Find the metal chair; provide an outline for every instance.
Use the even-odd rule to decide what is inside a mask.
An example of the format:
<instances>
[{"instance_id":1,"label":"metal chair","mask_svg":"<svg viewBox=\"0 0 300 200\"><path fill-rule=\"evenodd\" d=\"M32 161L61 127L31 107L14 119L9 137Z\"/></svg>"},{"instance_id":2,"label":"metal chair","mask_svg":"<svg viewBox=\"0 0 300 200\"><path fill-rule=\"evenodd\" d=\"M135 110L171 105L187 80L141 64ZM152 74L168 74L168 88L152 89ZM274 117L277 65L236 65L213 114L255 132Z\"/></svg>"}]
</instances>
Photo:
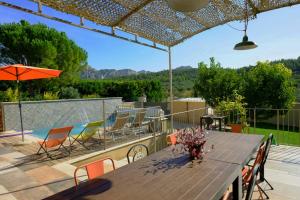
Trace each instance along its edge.
<instances>
[{"instance_id":1,"label":"metal chair","mask_svg":"<svg viewBox=\"0 0 300 200\"><path fill-rule=\"evenodd\" d=\"M137 144L133 146L132 146L127 153L127 159L128 163L134 162L143 158L149 155L149 151L147 146L143 144Z\"/></svg>"},{"instance_id":2,"label":"metal chair","mask_svg":"<svg viewBox=\"0 0 300 200\"><path fill-rule=\"evenodd\" d=\"M106 160L110 160L112 164L113 170L115 170L115 166L114 161L110 158L106 158L99 160L83 165L76 168L74 172L74 179L76 187L77 188L79 182L78 181L77 174L78 170L84 168L86 170L88 178L88 180L91 180L101 176L104 174L104 161Z\"/></svg>"},{"instance_id":3,"label":"metal chair","mask_svg":"<svg viewBox=\"0 0 300 200\"><path fill-rule=\"evenodd\" d=\"M271 146L273 140L273 136L274 137L272 133L270 133L268 138L266 142L266 148L264 154L262 163L259 171L260 177L260 182L263 183L261 182L266 182L266 183L270 188L272 190L274 189L272 185L266 180L264 173L264 167L268 157Z\"/></svg>"},{"instance_id":4,"label":"metal chair","mask_svg":"<svg viewBox=\"0 0 300 200\"><path fill-rule=\"evenodd\" d=\"M258 163L253 169L251 175L251 179L248 184L247 189L245 200L251 200L252 198L253 193L254 189L254 188L256 184L257 177L260 166ZM230 191L228 189L223 196L222 199L223 200L227 200L232 199L232 192L228 192Z\"/></svg>"},{"instance_id":5,"label":"metal chair","mask_svg":"<svg viewBox=\"0 0 300 200\"><path fill-rule=\"evenodd\" d=\"M175 132L166 136L167 145L176 145L177 143L177 133Z\"/></svg>"},{"instance_id":6,"label":"metal chair","mask_svg":"<svg viewBox=\"0 0 300 200\"><path fill-rule=\"evenodd\" d=\"M256 185L257 176L260 166L258 163L257 165L255 165L253 170L252 173L252 177L250 181L249 182L247 189L246 197L245 200L251 200L252 198L253 193L255 185ZM261 192L260 190L260 189L257 191ZM261 195L261 194L260 192L260 197Z\"/></svg>"},{"instance_id":7,"label":"metal chair","mask_svg":"<svg viewBox=\"0 0 300 200\"><path fill-rule=\"evenodd\" d=\"M264 158L264 156L266 149L266 145L265 143L260 146L255 159L253 166L249 165L245 166L242 171L243 185L245 187L250 184L251 181L253 177L253 172L255 168L256 165L261 166ZM258 190L260 194L260 198L262 198L263 200L262 193L269 199L268 195L263 190L259 185L257 181L255 181L255 183L258 188Z\"/></svg>"}]
</instances>

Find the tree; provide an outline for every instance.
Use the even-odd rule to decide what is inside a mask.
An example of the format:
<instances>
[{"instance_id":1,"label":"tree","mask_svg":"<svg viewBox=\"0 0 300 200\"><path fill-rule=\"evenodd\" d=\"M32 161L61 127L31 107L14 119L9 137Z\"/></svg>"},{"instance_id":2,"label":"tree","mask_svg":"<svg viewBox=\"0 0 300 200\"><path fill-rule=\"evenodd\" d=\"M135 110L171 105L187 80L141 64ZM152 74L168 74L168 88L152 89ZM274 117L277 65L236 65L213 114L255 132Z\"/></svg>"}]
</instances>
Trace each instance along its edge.
<instances>
[{"instance_id":1,"label":"tree","mask_svg":"<svg viewBox=\"0 0 300 200\"><path fill-rule=\"evenodd\" d=\"M295 99L295 87L294 83L292 79L292 71L284 66L284 64L278 63L272 64L268 62L258 62L256 66L251 69L245 76L245 84L244 93L245 99L248 104L248 106L253 108L256 107L268 108L279 109L286 109L291 107Z\"/></svg>"},{"instance_id":2,"label":"tree","mask_svg":"<svg viewBox=\"0 0 300 200\"><path fill-rule=\"evenodd\" d=\"M33 95L37 93L43 93L45 89L52 87L56 90L64 83L68 83L79 77L79 72L87 65L87 53L66 36L65 32L59 32L52 28L48 28L46 25L40 24L34 24L32 25L23 20L18 23L13 23L0 25L0 42L9 49L8 56L20 64L24 55L27 60L27 64L38 67L49 68L63 70L63 72L60 79L54 80L44 80L32 81L23 83L24 87L29 88L29 92Z\"/></svg>"},{"instance_id":3,"label":"tree","mask_svg":"<svg viewBox=\"0 0 300 200\"><path fill-rule=\"evenodd\" d=\"M234 98L233 97L233 91L235 90L239 91L241 86L241 78L238 74L236 70L232 69L228 69L222 68L220 63L216 63L215 58L210 58L210 65L209 67L205 64L203 62L199 63L198 72L198 76L195 82L194 86L194 90L195 96L199 96L205 99L207 103L211 105L211 106L215 106L219 100L220 101Z\"/></svg>"}]
</instances>

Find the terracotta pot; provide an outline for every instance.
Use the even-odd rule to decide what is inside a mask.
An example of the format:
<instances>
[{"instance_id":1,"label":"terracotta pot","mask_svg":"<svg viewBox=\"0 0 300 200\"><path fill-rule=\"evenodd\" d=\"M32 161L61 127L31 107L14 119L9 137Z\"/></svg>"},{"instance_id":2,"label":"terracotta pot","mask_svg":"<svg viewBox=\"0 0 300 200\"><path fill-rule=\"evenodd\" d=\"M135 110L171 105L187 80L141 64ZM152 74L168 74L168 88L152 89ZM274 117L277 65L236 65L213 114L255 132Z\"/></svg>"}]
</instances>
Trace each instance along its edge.
<instances>
[{"instance_id":1,"label":"terracotta pot","mask_svg":"<svg viewBox=\"0 0 300 200\"><path fill-rule=\"evenodd\" d=\"M231 131L234 133L242 133L242 125L240 124L230 124L231 128Z\"/></svg>"}]
</instances>

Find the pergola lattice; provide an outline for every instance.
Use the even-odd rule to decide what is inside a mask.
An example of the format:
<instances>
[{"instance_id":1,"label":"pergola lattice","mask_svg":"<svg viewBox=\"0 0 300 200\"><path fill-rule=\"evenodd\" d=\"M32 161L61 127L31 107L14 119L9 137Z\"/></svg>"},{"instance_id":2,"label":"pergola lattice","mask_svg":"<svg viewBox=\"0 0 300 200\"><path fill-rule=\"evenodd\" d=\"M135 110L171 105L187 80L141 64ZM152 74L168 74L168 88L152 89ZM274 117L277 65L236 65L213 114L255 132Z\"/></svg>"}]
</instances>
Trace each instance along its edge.
<instances>
[{"instance_id":1,"label":"pergola lattice","mask_svg":"<svg viewBox=\"0 0 300 200\"><path fill-rule=\"evenodd\" d=\"M134 42L139 43L137 37L143 37L155 43L145 45L157 48L156 43L161 45L170 47L180 43L186 39L206 30L231 21L239 20L243 20L245 16L245 0L210 0L209 5L195 12L188 12L186 13L178 12L170 8L165 0L33 0L39 4L39 11L34 11L4 2L0 1L0 5L11 7L52 19L78 26L95 31L97 30L84 26L84 18L101 25L107 26L112 28L111 32L103 34L111 35ZM253 16L259 13L300 3L300 0L246 0L248 3L249 15ZM42 4L60 11L81 17L81 22L77 24L59 18L46 15L42 13ZM132 34L137 38L133 39L124 38L121 36L117 36L115 32L118 29ZM102 33L105 31L98 30Z\"/></svg>"}]
</instances>

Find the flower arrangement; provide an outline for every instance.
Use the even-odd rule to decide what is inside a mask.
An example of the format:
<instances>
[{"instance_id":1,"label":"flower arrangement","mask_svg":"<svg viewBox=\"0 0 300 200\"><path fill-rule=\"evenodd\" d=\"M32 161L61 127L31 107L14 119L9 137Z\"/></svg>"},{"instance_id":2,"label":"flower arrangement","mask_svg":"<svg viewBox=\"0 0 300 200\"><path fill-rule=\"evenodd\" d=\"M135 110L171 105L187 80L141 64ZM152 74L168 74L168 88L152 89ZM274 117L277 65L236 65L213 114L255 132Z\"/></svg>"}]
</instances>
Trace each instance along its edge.
<instances>
[{"instance_id":1,"label":"flower arrangement","mask_svg":"<svg viewBox=\"0 0 300 200\"><path fill-rule=\"evenodd\" d=\"M182 129L177 131L177 139L179 144L181 144L184 150L189 152L192 159L202 159L204 154L204 145L206 142L205 134L200 127L199 128L193 129Z\"/></svg>"}]
</instances>

